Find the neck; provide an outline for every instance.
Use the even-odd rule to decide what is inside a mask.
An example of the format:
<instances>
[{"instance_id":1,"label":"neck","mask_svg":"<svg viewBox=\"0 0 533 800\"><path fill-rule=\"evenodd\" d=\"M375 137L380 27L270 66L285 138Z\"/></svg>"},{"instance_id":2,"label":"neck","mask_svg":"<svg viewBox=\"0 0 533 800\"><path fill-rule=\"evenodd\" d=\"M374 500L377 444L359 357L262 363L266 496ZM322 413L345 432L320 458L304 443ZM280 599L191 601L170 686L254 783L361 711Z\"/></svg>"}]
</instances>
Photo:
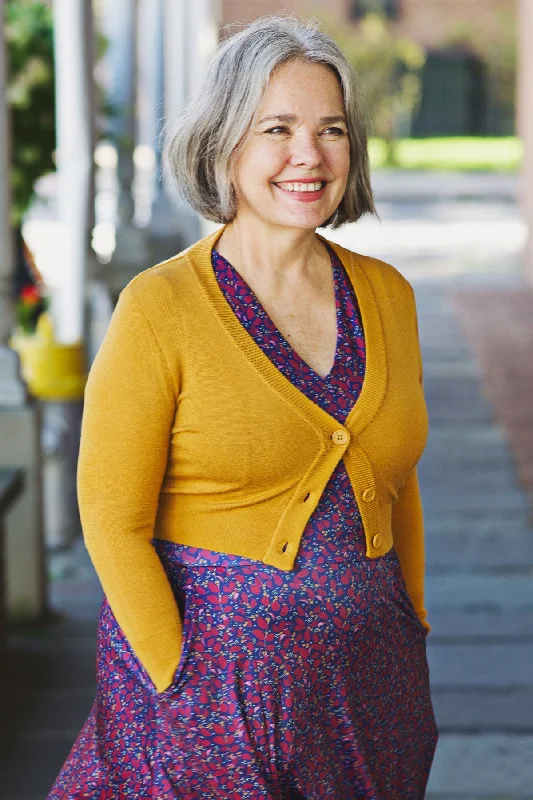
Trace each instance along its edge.
<instances>
[{"instance_id":1,"label":"neck","mask_svg":"<svg viewBox=\"0 0 533 800\"><path fill-rule=\"evenodd\" d=\"M324 259L324 246L316 235L315 230L279 228L274 229L261 224L252 224L238 217L227 225L215 248L241 273L244 278L258 275L276 282L308 276L312 273L315 265Z\"/></svg>"}]
</instances>

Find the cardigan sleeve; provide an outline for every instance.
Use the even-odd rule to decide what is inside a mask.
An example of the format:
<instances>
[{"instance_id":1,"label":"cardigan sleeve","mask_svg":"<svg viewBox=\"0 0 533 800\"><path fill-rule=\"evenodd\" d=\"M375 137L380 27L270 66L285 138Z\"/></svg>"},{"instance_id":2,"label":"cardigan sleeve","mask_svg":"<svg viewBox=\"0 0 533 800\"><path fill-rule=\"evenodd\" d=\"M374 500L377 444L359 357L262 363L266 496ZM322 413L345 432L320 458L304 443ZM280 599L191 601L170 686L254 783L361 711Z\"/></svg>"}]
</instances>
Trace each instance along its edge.
<instances>
[{"instance_id":1,"label":"cardigan sleeve","mask_svg":"<svg viewBox=\"0 0 533 800\"><path fill-rule=\"evenodd\" d=\"M419 486L417 468L415 467L410 473L406 482L400 491L398 501L393 505L392 516L392 531L394 544L400 563L407 590L415 610L421 622L428 631L430 630L425 607L424 593L425 571L425 554L423 510ZM418 321L414 293L412 288L409 284L418 359L418 371L420 384L423 385L423 367L419 341Z\"/></svg>"},{"instance_id":2,"label":"cardigan sleeve","mask_svg":"<svg viewBox=\"0 0 533 800\"><path fill-rule=\"evenodd\" d=\"M429 632L430 628L426 618L427 614L424 603L424 575L425 565L423 513L416 468L414 468L400 491L398 501L393 505L392 516L392 527L394 546L398 556L407 590L415 610L421 622Z\"/></svg>"},{"instance_id":3,"label":"cardigan sleeve","mask_svg":"<svg viewBox=\"0 0 533 800\"><path fill-rule=\"evenodd\" d=\"M170 685L180 659L182 628L178 607L164 569L151 543L161 484L165 472L171 429L176 411L177 379L170 369L149 322L128 286L121 294L104 340L91 368L86 388L77 477L78 499L84 539L111 609L129 644L158 691L162 691Z\"/></svg>"}]
</instances>

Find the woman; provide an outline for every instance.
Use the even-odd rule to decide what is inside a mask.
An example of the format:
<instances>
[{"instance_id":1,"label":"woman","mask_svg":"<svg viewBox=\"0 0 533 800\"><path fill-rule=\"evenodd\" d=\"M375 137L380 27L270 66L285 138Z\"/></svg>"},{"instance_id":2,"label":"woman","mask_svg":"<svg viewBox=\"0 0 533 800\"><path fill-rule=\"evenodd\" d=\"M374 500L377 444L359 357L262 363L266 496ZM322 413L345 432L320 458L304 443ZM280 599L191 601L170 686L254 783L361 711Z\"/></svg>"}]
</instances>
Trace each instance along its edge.
<instances>
[{"instance_id":1,"label":"woman","mask_svg":"<svg viewBox=\"0 0 533 800\"><path fill-rule=\"evenodd\" d=\"M335 44L312 24L273 16L257 21L222 44L201 89L169 139L166 157L193 209L224 226L183 253L138 275L123 291L88 381L79 466L79 499L85 539L105 592L99 627L97 693L94 705L49 798L269 798L405 800L423 798L436 741L425 651L426 623L423 602L423 529L416 466L428 434L413 292L394 267L336 246L316 234L317 226L338 226L373 211L362 108L354 76Z\"/></svg>"}]
</instances>

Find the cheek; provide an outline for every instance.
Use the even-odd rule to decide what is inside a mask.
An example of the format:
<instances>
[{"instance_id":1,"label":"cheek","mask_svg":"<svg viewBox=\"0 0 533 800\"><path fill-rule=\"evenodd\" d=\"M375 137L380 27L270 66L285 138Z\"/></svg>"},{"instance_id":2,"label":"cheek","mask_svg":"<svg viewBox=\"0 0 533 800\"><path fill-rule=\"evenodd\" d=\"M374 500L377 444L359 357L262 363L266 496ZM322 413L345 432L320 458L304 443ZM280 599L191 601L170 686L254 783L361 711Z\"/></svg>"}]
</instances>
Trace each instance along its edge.
<instances>
[{"instance_id":1,"label":"cheek","mask_svg":"<svg viewBox=\"0 0 533 800\"><path fill-rule=\"evenodd\" d=\"M276 177L287 162L289 156L286 148L282 146L280 142L265 142L258 145L251 151L247 154L246 167L249 182L252 175L252 181L258 184Z\"/></svg>"},{"instance_id":2,"label":"cheek","mask_svg":"<svg viewBox=\"0 0 533 800\"><path fill-rule=\"evenodd\" d=\"M347 178L350 166L350 150L348 142L347 145L339 148L332 149L328 155L329 165L339 177L343 175Z\"/></svg>"}]
</instances>

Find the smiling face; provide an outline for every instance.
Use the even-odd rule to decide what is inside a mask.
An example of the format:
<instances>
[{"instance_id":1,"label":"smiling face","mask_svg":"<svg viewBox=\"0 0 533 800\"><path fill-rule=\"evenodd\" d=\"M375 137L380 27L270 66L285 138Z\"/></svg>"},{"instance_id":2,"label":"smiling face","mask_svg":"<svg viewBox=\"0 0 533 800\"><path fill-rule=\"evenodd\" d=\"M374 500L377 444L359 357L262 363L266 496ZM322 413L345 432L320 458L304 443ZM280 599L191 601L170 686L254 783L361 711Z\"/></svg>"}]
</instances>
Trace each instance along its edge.
<instances>
[{"instance_id":1,"label":"smiling face","mask_svg":"<svg viewBox=\"0 0 533 800\"><path fill-rule=\"evenodd\" d=\"M350 165L350 149L341 88L338 78L332 69L322 64L293 60L279 66L271 75L257 118L232 166L232 181L237 197L237 219L261 222L267 226L313 230L323 224L339 206L345 191Z\"/></svg>"}]
</instances>

